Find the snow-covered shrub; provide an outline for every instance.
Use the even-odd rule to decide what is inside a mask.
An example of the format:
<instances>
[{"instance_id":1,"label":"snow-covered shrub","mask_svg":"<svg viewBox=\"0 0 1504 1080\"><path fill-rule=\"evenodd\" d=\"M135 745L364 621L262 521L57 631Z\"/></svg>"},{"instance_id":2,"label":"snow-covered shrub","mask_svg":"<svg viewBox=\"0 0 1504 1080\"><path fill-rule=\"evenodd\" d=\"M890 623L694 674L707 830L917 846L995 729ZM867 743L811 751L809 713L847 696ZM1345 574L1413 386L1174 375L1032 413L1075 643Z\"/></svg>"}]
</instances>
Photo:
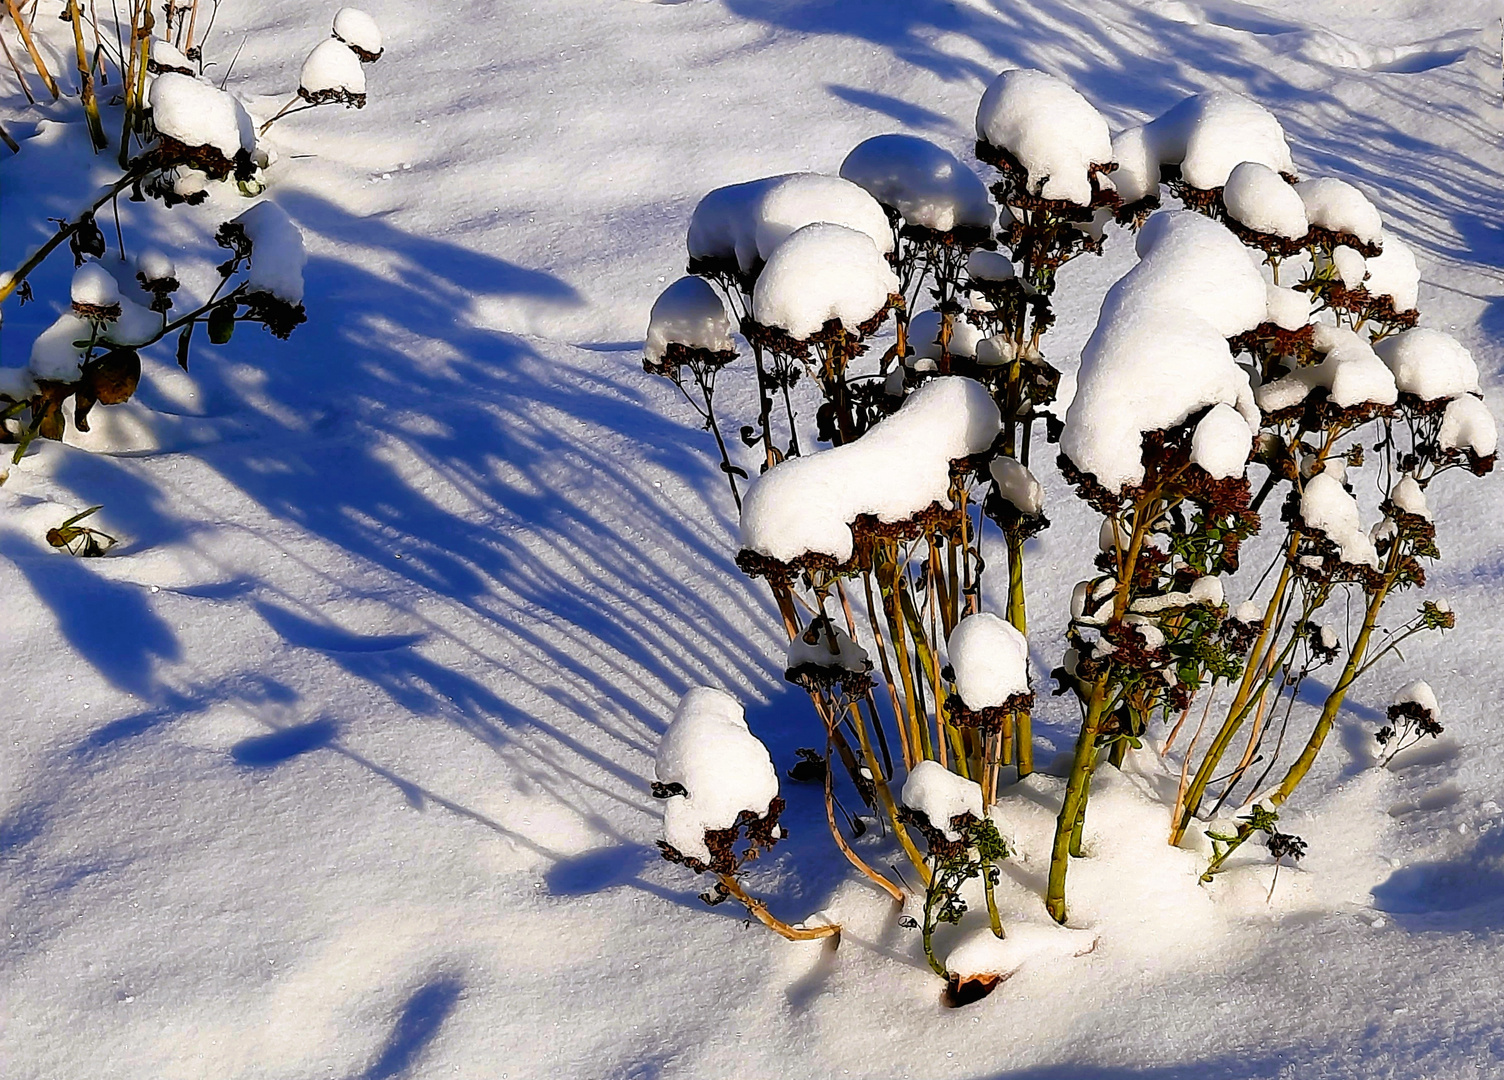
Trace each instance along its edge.
<instances>
[{"instance_id":1,"label":"snow-covered shrub","mask_svg":"<svg viewBox=\"0 0 1504 1080\"><path fill-rule=\"evenodd\" d=\"M306 258L301 232L281 208L265 199L220 226L214 239L231 254L218 268L219 282L205 299L179 304L182 287L172 258L150 246L152 237L131 237L136 256L130 257L122 229L114 259L94 214L127 190L134 200L156 199L166 205L203 203L211 183L235 181L243 195L254 198L265 189L264 170L275 156L260 138L285 109L258 128L238 98L203 77L192 24L175 5L167 5L166 37L155 37L148 5L130 4L132 53L116 58L125 87L120 155L124 172L83 210L67 221L16 270L0 279L0 302L14 294L24 303L33 298L27 276L66 241L76 262L69 307L34 341L25 371L5 370L0 378L0 441L19 443L13 458L18 462L33 438L62 439L68 421L67 402L76 428L87 432L92 407L122 403L133 395L141 374L140 351L174 335L178 363L187 368L194 332L202 324L212 344L228 343L238 322L258 323L281 339L305 320L303 274ZM303 68L307 107L336 99L358 107L366 101L362 65L381 56L380 32L368 15L347 7L335 16L334 35L319 45Z\"/></svg>"},{"instance_id":2,"label":"snow-covered shrub","mask_svg":"<svg viewBox=\"0 0 1504 1080\"><path fill-rule=\"evenodd\" d=\"M1101 517L1093 574L1074 589L1064 658L1053 677L1081 703L1081 725L1067 778L1035 782L1061 798L1044 907L1064 922L1066 869L1081 854L1092 779L1100 764L1125 765L1156 721L1170 721L1169 747L1197 698L1232 697L1208 748L1184 747L1186 775L1169 813L1176 842L1191 822L1216 815L1202 806L1212 776L1250 715L1253 729L1215 801L1254 789L1231 831L1213 832L1208 881L1249 836L1261 834L1276 863L1299 859L1305 844L1277 828L1278 809L1307 772L1351 683L1413 633L1450 626L1450 613L1434 603L1369 649L1385 597L1423 581L1419 560L1437 555L1425 488L1444 470L1489 471L1497 443L1472 360L1455 340L1416 324L1417 264L1360 191L1336 180L1299 180L1281 125L1264 107L1232 93L1203 94L1112 138L1105 118L1073 88L1042 72L1006 71L987 88L976 115L976 155L1000 174L989 190L964 161L912 135L879 135L850 151L837 178L800 173L737 184L705 195L689 223L689 272L654 305L643 366L676 381L710 428L740 512L738 567L769 585L789 638L785 676L811 694L826 748L802 748L793 776L824 780L828 823L845 858L901 902L906 892L857 853L837 824L832 776L838 759L868 810L889 828L923 883L923 917L908 915L936 972L960 980L932 948L936 930L965 916L967 883L980 878L995 942L1005 935L994 902L1008 782L1033 770L1024 542L1047 526L1047 493L1031 455L1058 441L1060 474ZM1138 261L1104 296L1064 420L1051 412L1061 373L1043 356L1061 266L1102 248L1115 229L1133 231ZM758 409L739 430L761 474L737 466L710 397L750 346ZM1342 671L1283 782L1263 792L1289 741L1302 680L1325 664ZM1277 575L1244 581L1241 556L1276 490L1284 501ZM991 522L1007 555L1006 599L996 614L985 610L982 537ZM1367 446L1385 520L1369 530L1353 485ZM1367 607L1363 627L1349 639L1319 614L1350 593ZM1381 740L1387 744L1435 722L1410 701ZM969 969L998 950L974 944L960 953ZM816 446L799 420L813 405ZM1183 208L1160 211L1162 184Z\"/></svg>"}]
</instances>

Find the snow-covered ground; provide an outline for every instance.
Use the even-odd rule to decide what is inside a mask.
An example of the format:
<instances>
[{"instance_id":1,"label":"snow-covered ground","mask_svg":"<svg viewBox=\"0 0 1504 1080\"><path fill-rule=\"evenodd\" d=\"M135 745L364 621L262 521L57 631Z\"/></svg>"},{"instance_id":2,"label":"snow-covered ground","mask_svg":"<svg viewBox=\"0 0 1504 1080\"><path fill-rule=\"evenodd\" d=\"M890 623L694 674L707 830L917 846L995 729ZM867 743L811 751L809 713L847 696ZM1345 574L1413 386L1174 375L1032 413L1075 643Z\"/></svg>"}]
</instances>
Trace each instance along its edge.
<instances>
[{"instance_id":1,"label":"snow-covered ground","mask_svg":"<svg viewBox=\"0 0 1504 1080\"><path fill-rule=\"evenodd\" d=\"M1146 818L1153 764L1107 780L1091 806L1114 831L1071 874L1077 924L1100 934L1092 953L1031 964L980 1004L945 1011L916 939L831 848L817 789L784 782L790 838L750 874L775 911L791 919L827 907L846 925L840 949L784 941L696 898L704 884L656 855L662 813L647 791L658 741L683 690L703 682L733 691L782 772L818 737L807 697L782 681L783 633L765 593L735 569L735 511L701 433L666 382L642 374L640 345L654 297L682 272L689 211L708 188L778 172L835 169L858 141L888 131L922 134L972 162L971 123L982 88L1003 67L1036 66L1067 78L1119 128L1144 121L1195 90L1235 88L1278 114L1302 170L1360 184L1418 256L1425 324L1455 332L1477 358L1496 416L1504 381L1504 223L1500 194L1500 11L1494 0L1285 0L1260 6L1228 0L707 0L680 4L365 0L386 35L363 112L324 109L278 122L271 193L305 232L309 320L285 345L248 326L225 348L200 347L187 375L161 350L131 405L95 410L95 432L43 447L0 486L0 1071L7 1079L104 1077L1027 1077L1039 1080L1504 1076L1504 804L1501 480L1443 482L1429 493L1443 552L1426 594L1450 599L1460 626L1359 687L1323 760L1285 816L1311 849L1265 903L1266 878L1199 888L1194 859L1157 841L1165 822ZM98 182L58 168L89 155L77 106L29 108L4 74L0 115L24 151L0 163L0 265L12 266ZM281 107L336 4L226 0L205 49L234 88L261 118ZM1053 664L1090 517L1046 470L1052 520L1032 564L1035 685ZM1383 770L1372 767L1371 734L1393 690L1420 676L1437 688L1448 734ZM1132 264L1131 243L1114 236L1107 257L1070 267L1048 355L1071 375L1105 287ZM6 304L0 365L18 368L67 295L68 257L60 254L35 279L37 304ZM213 225L245 208L235 195L165 215L191 289L213 275ZM1045 811L1018 813L1010 913L1027 920L1049 828ZM45 529L98 502L98 527L123 539L108 559L76 560L44 545ZM1041 737L1068 747L1070 710L1042 694ZM58 0L42 0L37 18L55 46L68 42Z\"/></svg>"}]
</instances>

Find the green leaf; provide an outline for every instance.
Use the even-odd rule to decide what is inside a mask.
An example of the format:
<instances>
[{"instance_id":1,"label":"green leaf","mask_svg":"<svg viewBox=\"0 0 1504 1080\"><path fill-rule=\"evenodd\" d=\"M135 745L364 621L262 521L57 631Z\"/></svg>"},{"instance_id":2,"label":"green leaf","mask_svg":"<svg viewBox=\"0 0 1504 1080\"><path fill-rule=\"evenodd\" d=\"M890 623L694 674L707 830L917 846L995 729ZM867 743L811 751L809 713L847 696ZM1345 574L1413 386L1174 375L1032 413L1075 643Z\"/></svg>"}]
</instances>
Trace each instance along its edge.
<instances>
[{"instance_id":1,"label":"green leaf","mask_svg":"<svg viewBox=\"0 0 1504 1080\"><path fill-rule=\"evenodd\" d=\"M235 309L233 305L225 305L214 309L207 318L207 328L210 341L216 345L222 345L228 343L233 335L235 324Z\"/></svg>"}]
</instances>

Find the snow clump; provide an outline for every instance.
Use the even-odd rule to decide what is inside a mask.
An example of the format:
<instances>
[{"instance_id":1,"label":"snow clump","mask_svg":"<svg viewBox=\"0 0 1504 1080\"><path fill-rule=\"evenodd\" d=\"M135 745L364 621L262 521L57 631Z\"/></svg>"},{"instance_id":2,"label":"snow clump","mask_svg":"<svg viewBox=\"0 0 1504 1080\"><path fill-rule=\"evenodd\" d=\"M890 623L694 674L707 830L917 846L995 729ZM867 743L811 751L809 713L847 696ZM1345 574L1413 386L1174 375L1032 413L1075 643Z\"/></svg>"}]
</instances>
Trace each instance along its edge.
<instances>
[{"instance_id":1,"label":"snow clump","mask_svg":"<svg viewBox=\"0 0 1504 1080\"><path fill-rule=\"evenodd\" d=\"M1310 229L1304 204L1298 192L1274 170L1258 162L1246 161L1234 168L1224 186L1223 199L1228 213L1236 221L1255 232L1293 239L1303 238Z\"/></svg>"},{"instance_id":2,"label":"snow clump","mask_svg":"<svg viewBox=\"0 0 1504 1080\"><path fill-rule=\"evenodd\" d=\"M644 349L645 358L655 364L661 361L669 345L674 344L715 353L732 351L736 348L731 336L730 320L722 299L704 279L685 275L668 286L653 304Z\"/></svg>"},{"instance_id":3,"label":"snow clump","mask_svg":"<svg viewBox=\"0 0 1504 1080\"><path fill-rule=\"evenodd\" d=\"M299 96L313 103L340 101L358 108L364 106L366 94L366 77L360 58L345 42L332 38L321 42L310 51L302 66L299 78Z\"/></svg>"},{"instance_id":4,"label":"snow clump","mask_svg":"<svg viewBox=\"0 0 1504 1080\"><path fill-rule=\"evenodd\" d=\"M1043 485L1028 468L1015 459L999 455L990 463L989 470L999 496L1026 517L1036 517L1043 512L1044 498Z\"/></svg>"},{"instance_id":5,"label":"snow clump","mask_svg":"<svg viewBox=\"0 0 1504 1080\"><path fill-rule=\"evenodd\" d=\"M852 525L860 515L871 515L884 524L904 521L937 502L949 508L950 462L989 449L1001 428L1000 412L984 386L966 377L932 378L906 399L902 407L850 444L781 462L755 480L745 496L740 525L741 548L787 564L807 554L826 555L841 563L849 560L854 550Z\"/></svg>"},{"instance_id":6,"label":"snow clump","mask_svg":"<svg viewBox=\"0 0 1504 1080\"><path fill-rule=\"evenodd\" d=\"M1266 289L1267 319L1277 327L1290 331L1300 330L1308 322L1312 310L1313 300L1311 294L1268 283Z\"/></svg>"},{"instance_id":7,"label":"snow clump","mask_svg":"<svg viewBox=\"0 0 1504 1080\"><path fill-rule=\"evenodd\" d=\"M1308 479L1305 483L1299 506L1299 515L1307 529L1321 532L1337 547L1341 562L1379 569L1379 557L1369 536L1360 526L1359 508L1355 498L1333 474L1325 471Z\"/></svg>"},{"instance_id":8,"label":"snow clump","mask_svg":"<svg viewBox=\"0 0 1504 1080\"><path fill-rule=\"evenodd\" d=\"M969 812L979 820L983 817L982 791L977 783L952 772L933 760L925 760L916 765L910 772L902 789L901 802L907 808L923 813L933 827L940 831L951 841L960 840L961 834L950 827L952 818Z\"/></svg>"},{"instance_id":9,"label":"snow clump","mask_svg":"<svg viewBox=\"0 0 1504 1080\"><path fill-rule=\"evenodd\" d=\"M1193 188L1207 190L1224 187L1236 168L1246 162L1258 163L1277 173L1295 175L1295 170L1286 139L1278 120L1264 107L1240 95L1222 90L1193 96L1176 105L1144 128L1143 140L1154 169L1149 171L1156 181L1159 166L1178 166L1182 180Z\"/></svg>"},{"instance_id":10,"label":"snow clump","mask_svg":"<svg viewBox=\"0 0 1504 1080\"><path fill-rule=\"evenodd\" d=\"M1111 141L1112 159L1119 167L1106 177L1126 204L1136 203L1150 196L1157 196L1160 180L1160 163L1153 157L1145 127L1134 127L1122 132Z\"/></svg>"},{"instance_id":11,"label":"snow clump","mask_svg":"<svg viewBox=\"0 0 1504 1080\"><path fill-rule=\"evenodd\" d=\"M704 838L706 832L731 828L745 809L763 818L778 793L778 779L765 745L749 731L740 702L722 690L700 686L685 693L659 747L654 774L660 783L681 785L687 794L670 798L665 803L664 840L681 854L708 863L712 857Z\"/></svg>"},{"instance_id":12,"label":"snow clump","mask_svg":"<svg viewBox=\"0 0 1504 1080\"><path fill-rule=\"evenodd\" d=\"M1045 199L1066 201L1083 206L1091 204L1093 193L1089 170L1094 165L1106 165L1112 162L1112 144L1105 118L1080 93L1060 79L1038 70L1016 69L1000 73L983 94L975 121L978 138L1009 153L1027 171L1029 191Z\"/></svg>"},{"instance_id":13,"label":"snow clump","mask_svg":"<svg viewBox=\"0 0 1504 1080\"><path fill-rule=\"evenodd\" d=\"M1394 382L1400 392L1414 395L1424 401L1456 398L1462 394L1481 393L1477 366L1470 353L1459 341L1444 332L1424 327L1416 327L1377 343L1375 350L1393 373Z\"/></svg>"},{"instance_id":14,"label":"snow clump","mask_svg":"<svg viewBox=\"0 0 1504 1080\"><path fill-rule=\"evenodd\" d=\"M879 313L899 287L899 281L878 247L863 233L839 224L819 222L799 228L773 251L754 287L752 309L754 319L763 325L781 328L795 338L804 339L820 331L828 320L838 320L850 331Z\"/></svg>"},{"instance_id":15,"label":"snow clump","mask_svg":"<svg viewBox=\"0 0 1504 1080\"><path fill-rule=\"evenodd\" d=\"M1465 394L1450 401L1444 413L1438 436L1439 445L1443 451L1459 451L1470 452L1480 458L1491 458L1497 450L1497 428L1491 413L1481 399L1470 394Z\"/></svg>"},{"instance_id":16,"label":"snow clump","mask_svg":"<svg viewBox=\"0 0 1504 1080\"><path fill-rule=\"evenodd\" d=\"M959 620L947 641L947 655L955 676L956 689L967 709L974 712L1004 706L1011 699L1030 693L1028 674L1028 647L1025 637L1008 621L991 612L978 612Z\"/></svg>"},{"instance_id":17,"label":"snow clump","mask_svg":"<svg viewBox=\"0 0 1504 1080\"><path fill-rule=\"evenodd\" d=\"M1218 403L1198 423L1192 435L1191 460L1215 479L1224 480L1243 476L1252 449L1253 433L1246 419L1227 403Z\"/></svg>"},{"instance_id":18,"label":"snow clump","mask_svg":"<svg viewBox=\"0 0 1504 1080\"><path fill-rule=\"evenodd\" d=\"M969 277L978 281L999 282L1013 280L1017 276L1015 268L1010 258L1004 254L977 247L968 257L966 268Z\"/></svg>"},{"instance_id":19,"label":"snow clump","mask_svg":"<svg viewBox=\"0 0 1504 1080\"><path fill-rule=\"evenodd\" d=\"M951 153L922 138L897 133L869 138L850 151L840 168L840 176L869 192L879 203L898 212L907 224L946 233L959 227L991 230L994 212L986 186L976 174Z\"/></svg>"},{"instance_id":20,"label":"snow clump","mask_svg":"<svg viewBox=\"0 0 1504 1080\"><path fill-rule=\"evenodd\" d=\"M1344 409L1366 404L1391 405L1397 401L1396 379L1365 338L1347 328L1318 323L1314 325L1312 343L1316 351L1326 357L1321 363L1297 368L1286 375L1259 387L1254 393L1260 409L1271 414L1299 405L1315 388L1325 388L1332 403Z\"/></svg>"},{"instance_id":21,"label":"snow clump","mask_svg":"<svg viewBox=\"0 0 1504 1080\"><path fill-rule=\"evenodd\" d=\"M118 283L114 277L97 262L89 261L79 266L74 273L70 287L70 298L74 309L106 309L118 306L122 299Z\"/></svg>"},{"instance_id":22,"label":"snow clump","mask_svg":"<svg viewBox=\"0 0 1504 1080\"><path fill-rule=\"evenodd\" d=\"M192 76L173 72L165 72L154 79L148 92L153 124L159 134L192 149L207 147L217 151L228 163L242 150L249 152L255 148L254 130L248 115L232 95Z\"/></svg>"},{"instance_id":23,"label":"snow clump","mask_svg":"<svg viewBox=\"0 0 1504 1080\"><path fill-rule=\"evenodd\" d=\"M370 15L363 11L352 7L343 7L336 13L332 26L332 36L346 45L364 62L375 62L383 53L383 39L378 25Z\"/></svg>"},{"instance_id":24,"label":"snow clump","mask_svg":"<svg viewBox=\"0 0 1504 1080\"><path fill-rule=\"evenodd\" d=\"M1365 244L1380 244L1382 240L1382 220L1379 212L1361 191L1349 183L1328 176L1299 182L1294 187L1304 206L1310 225L1338 233L1350 234Z\"/></svg>"},{"instance_id":25,"label":"snow clump","mask_svg":"<svg viewBox=\"0 0 1504 1080\"><path fill-rule=\"evenodd\" d=\"M171 43L163 39L153 37L150 40L148 56L148 70L155 74L170 72L192 76L197 73L193 62Z\"/></svg>"},{"instance_id":26,"label":"snow clump","mask_svg":"<svg viewBox=\"0 0 1504 1080\"><path fill-rule=\"evenodd\" d=\"M1428 522L1433 519L1423 490L1413 476L1405 475L1392 489L1389 498L1396 510L1419 517Z\"/></svg>"},{"instance_id":27,"label":"snow clump","mask_svg":"<svg viewBox=\"0 0 1504 1080\"><path fill-rule=\"evenodd\" d=\"M794 635L787 648L785 671L793 672L803 667L835 668L845 672L863 673L872 669L872 663L866 650L827 618L818 618L801 634ZM835 652L831 648L832 638L835 644Z\"/></svg>"},{"instance_id":28,"label":"snow clump","mask_svg":"<svg viewBox=\"0 0 1504 1080\"><path fill-rule=\"evenodd\" d=\"M1431 719L1440 720L1439 704L1433 689L1425 680L1415 680L1401 688L1395 695L1392 704L1396 706L1410 704L1418 705L1421 710L1429 714Z\"/></svg>"},{"instance_id":29,"label":"snow clump","mask_svg":"<svg viewBox=\"0 0 1504 1080\"><path fill-rule=\"evenodd\" d=\"M1373 298L1389 297L1397 314L1415 310L1418 302L1419 270L1412 250L1397 237L1386 231L1380 233L1381 253L1365 261L1367 276L1363 286Z\"/></svg>"},{"instance_id":30,"label":"snow clump","mask_svg":"<svg viewBox=\"0 0 1504 1080\"><path fill-rule=\"evenodd\" d=\"M248 294L265 294L291 305L301 304L304 292L303 272L307 259L302 233L282 208L268 199L257 203L232 220L227 227L237 227L249 241L252 249L250 270L246 285Z\"/></svg>"},{"instance_id":31,"label":"snow clump","mask_svg":"<svg viewBox=\"0 0 1504 1080\"><path fill-rule=\"evenodd\" d=\"M1203 409L1223 403L1234 407L1251 430L1259 423L1247 375L1234 361L1227 339L1261 324L1267 316L1267 285L1241 243L1222 225L1192 211L1176 211L1153 216L1138 235L1140 262L1110 289L1102 305L1098 323L1083 352L1076 395L1068 411L1060 448L1077 467L1112 491L1143 481L1142 440L1145 433L1174 427Z\"/></svg>"},{"instance_id":32,"label":"snow clump","mask_svg":"<svg viewBox=\"0 0 1504 1080\"><path fill-rule=\"evenodd\" d=\"M924 360L938 360L941 354L939 339L943 323L941 313L933 309L928 309L913 317L908 326L908 341L915 351L911 361ZM951 321L951 335L947 351L949 355L970 358L975 357L982 334L980 330L958 315Z\"/></svg>"}]
</instances>

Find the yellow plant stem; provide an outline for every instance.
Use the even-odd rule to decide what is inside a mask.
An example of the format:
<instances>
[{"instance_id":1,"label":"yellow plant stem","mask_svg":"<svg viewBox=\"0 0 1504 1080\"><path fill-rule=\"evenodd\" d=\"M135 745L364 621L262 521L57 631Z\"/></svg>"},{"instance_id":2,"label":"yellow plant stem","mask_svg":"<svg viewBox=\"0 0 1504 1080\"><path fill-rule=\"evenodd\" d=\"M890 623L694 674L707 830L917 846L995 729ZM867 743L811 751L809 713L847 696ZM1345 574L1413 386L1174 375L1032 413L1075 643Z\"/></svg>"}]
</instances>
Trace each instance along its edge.
<instances>
[{"instance_id":1,"label":"yellow plant stem","mask_svg":"<svg viewBox=\"0 0 1504 1080\"><path fill-rule=\"evenodd\" d=\"M751 914L766 926L786 939L792 941L815 940L839 936L841 928L836 924L827 924L813 927L793 926L773 916L764 903L748 894L733 875L721 873L717 877L727 892L745 906Z\"/></svg>"}]
</instances>

